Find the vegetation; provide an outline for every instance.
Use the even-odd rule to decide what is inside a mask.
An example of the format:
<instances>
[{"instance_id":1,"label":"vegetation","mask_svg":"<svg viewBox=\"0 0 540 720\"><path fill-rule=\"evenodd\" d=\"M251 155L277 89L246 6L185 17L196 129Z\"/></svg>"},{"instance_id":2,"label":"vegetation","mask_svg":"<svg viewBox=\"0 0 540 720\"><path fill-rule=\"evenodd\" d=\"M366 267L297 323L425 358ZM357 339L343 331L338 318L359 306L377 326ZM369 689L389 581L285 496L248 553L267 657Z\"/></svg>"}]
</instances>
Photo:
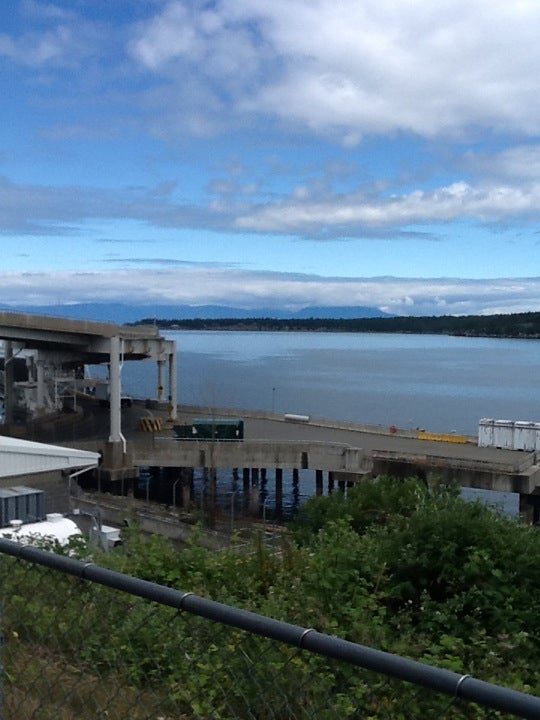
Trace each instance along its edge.
<instances>
[{"instance_id":1,"label":"vegetation","mask_svg":"<svg viewBox=\"0 0 540 720\"><path fill-rule=\"evenodd\" d=\"M394 317L343 319L275 319L271 318L237 319L142 319L139 324L155 324L162 329L268 331L346 332L436 334L493 337L528 338L540 338L540 312L488 315L413 317Z\"/></svg>"},{"instance_id":2,"label":"vegetation","mask_svg":"<svg viewBox=\"0 0 540 720\"><path fill-rule=\"evenodd\" d=\"M133 528L126 529L124 548L95 560L125 573L361 643L540 696L540 616L537 599L540 595L540 534L481 504L464 502L453 487L428 487L418 479L365 481L347 492L308 500L277 551L267 548L261 536L250 548L233 547L218 553L202 549L196 537L179 553L163 537L143 537ZM51 638L55 638L54 658L63 657L68 666L82 662L107 685L113 683L174 704L175 712L200 717L291 717L494 718L500 715L480 708L467 711L411 685L398 683L218 625L66 577L51 582L49 570L16 564L4 573L6 654L16 643L51 649ZM32 651L34 664L43 653Z\"/></svg>"}]
</instances>

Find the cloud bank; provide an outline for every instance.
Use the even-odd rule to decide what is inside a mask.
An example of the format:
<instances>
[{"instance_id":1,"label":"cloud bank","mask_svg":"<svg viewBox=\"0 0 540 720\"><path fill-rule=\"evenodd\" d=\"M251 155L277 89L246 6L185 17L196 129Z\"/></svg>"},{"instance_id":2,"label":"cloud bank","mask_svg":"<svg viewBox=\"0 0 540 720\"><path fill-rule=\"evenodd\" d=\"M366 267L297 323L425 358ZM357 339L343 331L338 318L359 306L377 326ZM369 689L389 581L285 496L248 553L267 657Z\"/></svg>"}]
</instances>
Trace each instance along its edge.
<instances>
[{"instance_id":1,"label":"cloud bank","mask_svg":"<svg viewBox=\"0 0 540 720\"><path fill-rule=\"evenodd\" d=\"M482 179L475 185L462 181L428 190L416 190L407 193L365 192L357 189L339 193L331 190L305 187L279 199L262 203L234 193L230 186L213 188L212 196L198 204L182 202L166 191L156 192L155 188L127 188L115 190L84 186L58 187L17 184L0 178L0 233L60 235L70 232L87 220L137 220L154 227L177 228L203 228L241 232L288 234L313 237L334 237L371 235L375 231L398 231L413 225L428 225L466 219L483 224L513 221L529 224L538 220L540 213L540 184L533 175L533 168L539 164L540 147L534 146L527 155L523 149L492 158L493 165L511 176L500 182ZM532 168L526 158L532 158Z\"/></svg>"},{"instance_id":2,"label":"cloud bank","mask_svg":"<svg viewBox=\"0 0 540 720\"><path fill-rule=\"evenodd\" d=\"M357 305L377 307L386 312L399 315L456 315L506 313L540 310L540 277L516 279L476 280L446 278L432 279L408 279L389 277L361 278L327 278L296 273L257 273L211 267L187 267L167 270L163 269L129 270L102 272L0 273L3 306L70 304L94 302L148 305L149 309L160 304L179 304L195 305L216 304L249 309L264 308L283 308L294 311L306 306L346 306Z\"/></svg>"}]
</instances>

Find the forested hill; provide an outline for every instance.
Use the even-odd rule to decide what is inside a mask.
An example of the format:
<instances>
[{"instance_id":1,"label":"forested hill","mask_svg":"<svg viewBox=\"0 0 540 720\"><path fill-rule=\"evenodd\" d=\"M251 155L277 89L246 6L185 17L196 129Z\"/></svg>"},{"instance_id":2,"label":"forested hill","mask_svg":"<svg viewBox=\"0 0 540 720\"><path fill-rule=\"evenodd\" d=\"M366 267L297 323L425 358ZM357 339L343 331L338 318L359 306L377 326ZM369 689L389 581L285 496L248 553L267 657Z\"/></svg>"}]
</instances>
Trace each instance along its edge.
<instances>
[{"instance_id":1,"label":"forested hill","mask_svg":"<svg viewBox=\"0 0 540 720\"><path fill-rule=\"evenodd\" d=\"M406 317L330 319L282 319L264 318L242 319L157 319L153 318L141 320L140 324L154 324L163 329L218 330L267 331L352 332L431 334L521 338L540 338L540 312L530 312L512 314L456 316Z\"/></svg>"}]
</instances>

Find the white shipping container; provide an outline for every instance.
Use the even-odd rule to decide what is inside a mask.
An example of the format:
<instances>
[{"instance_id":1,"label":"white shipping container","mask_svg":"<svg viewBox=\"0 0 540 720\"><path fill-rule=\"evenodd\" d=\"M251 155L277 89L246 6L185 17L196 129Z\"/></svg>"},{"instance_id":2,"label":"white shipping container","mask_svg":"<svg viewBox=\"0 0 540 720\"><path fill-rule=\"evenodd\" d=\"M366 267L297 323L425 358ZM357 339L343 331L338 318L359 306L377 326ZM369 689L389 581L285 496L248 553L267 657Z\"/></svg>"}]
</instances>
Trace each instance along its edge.
<instances>
[{"instance_id":1,"label":"white shipping container","mask_svg":"<svg viewBox=\"0 0 540 720\"><path fill-rule=\"evenodd\" d=\"M534 422L536 423L533 423L534 427L535 439L535 450L540 450L540 423Z\"/></svg>"},{"instance_id":2,"label":"white shipping container","mask_svg":"<svg viewBox=\"0 0 540 720\"><path fill-rule=\"evenodd\" d=\"M536 430L535 423L524 421L515 421L514 426L514 439L513 446L515 450L530 451L534 451L536 448Z\"/></svg>"},{"instance_id":3,"label":"white shipping container","mask_svg":"<svg viewBox=\"0 0 540 720\"><path fill-rule=\"evenodd\" d=\"M494 425L493 445L498 448L505 449L513 449L514 445L514 422L509 420L502 419L500 420L495 420Z\"/></svg>"},{"instance_id":4,"label":"white shipping container","mask_svg":"<svg viewBox=\"0 0 540 720\"><path fill-rule=\"evenodd\" d=\"M483 418L479 421L478 432L478 447L492 447L493 445L494 423L494 419Z\"/></svg>"}]
</instances>

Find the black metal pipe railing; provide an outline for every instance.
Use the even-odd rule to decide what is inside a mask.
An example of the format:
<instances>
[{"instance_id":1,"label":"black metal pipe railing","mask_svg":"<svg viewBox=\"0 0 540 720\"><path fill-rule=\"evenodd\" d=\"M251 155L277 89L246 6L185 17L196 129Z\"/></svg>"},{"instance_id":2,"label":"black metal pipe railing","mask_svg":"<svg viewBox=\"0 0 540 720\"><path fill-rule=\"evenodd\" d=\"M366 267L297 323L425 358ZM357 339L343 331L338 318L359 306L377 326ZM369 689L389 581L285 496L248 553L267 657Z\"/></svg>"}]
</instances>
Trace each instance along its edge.
<instances>
[{"instance_id":1,"label":"black metal pipe railing","mask_svg":"<svg viewBox=\"0 0 540 720\"><path fill-rule=\"evenodd\" d=\"M280 621L245 610L203 598L192 593L180 591L127 575L97 565L0 538L0 552L27 562L39 565L167 606L222 624L353 665L396 679L414 684L462 700L531 720L540 718L540 698L521 692L478 680L470 676L430 666L423 663L333 637L314 630Z\"/></svg>"}]
</instances>

